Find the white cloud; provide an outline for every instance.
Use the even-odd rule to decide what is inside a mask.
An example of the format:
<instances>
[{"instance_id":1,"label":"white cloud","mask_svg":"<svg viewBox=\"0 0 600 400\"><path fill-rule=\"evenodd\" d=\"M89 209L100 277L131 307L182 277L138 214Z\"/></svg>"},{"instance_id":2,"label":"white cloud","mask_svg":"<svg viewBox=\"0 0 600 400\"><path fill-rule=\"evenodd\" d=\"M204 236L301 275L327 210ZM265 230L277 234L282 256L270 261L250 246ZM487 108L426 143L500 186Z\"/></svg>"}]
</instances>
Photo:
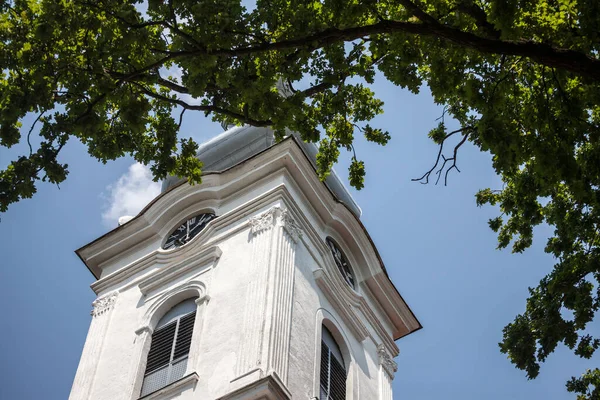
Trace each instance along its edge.
<instances>
[{"instance_id":1,"label":"white cloud","mask_svg":"<svg viewBox=\"0 0 600 400\"><path fill-rule=\"evenodd\" d=\"M155 197L160 194L161 186L159 182L152 181L152 175L149 168L139 163L135 163L130 166L127 172L120 177L117 182L107 187L107 192L105 210L102 214L102 219L107 226L114 227L116 226L120 217L127 215L134 216Z\"/></svg>"}]
</instances>

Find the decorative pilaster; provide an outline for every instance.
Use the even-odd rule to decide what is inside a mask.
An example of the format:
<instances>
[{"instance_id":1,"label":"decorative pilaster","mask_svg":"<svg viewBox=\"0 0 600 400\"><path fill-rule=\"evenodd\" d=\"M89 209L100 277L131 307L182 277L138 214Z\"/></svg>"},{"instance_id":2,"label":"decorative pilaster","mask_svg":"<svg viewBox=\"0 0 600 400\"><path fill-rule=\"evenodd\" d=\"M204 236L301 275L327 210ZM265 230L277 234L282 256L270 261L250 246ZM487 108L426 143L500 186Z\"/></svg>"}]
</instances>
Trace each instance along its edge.
<instances>
[{"instance_id":1,"label":"decorative pilaster","mask_svg":"<svg viewBox=\"0 0 600 400\"><path fill-rule=\"evenodd\" d=\"M392 391L392 382L394 375L397 370L397 364L392 358L387 351L384 344L379 344L377 347L377 351L379 356L380 366L380 400L393 400Z\"/></svg>"},{"instance_id":2,"label":"decorative pilaster","mask_svg":"<svg viewBox=\"0 0 600 400\"><path fill-rule=\"evenodd\" d=\"M91 312L92 319L82 354L80 362L75 378L69 400L80 400L89 399L90 397L98 361L100 357L105 337L110 321L111 312L117 299L118 292L113 292L96 299L92 304L93 308Z\"/></svg>"},{"instance_id":3,"label":"decorative pilaster","mask_svg":"<svg viewBox=\"0 0 600 400\"><path fill-rule=\"evenodd\" d=\"M266 303L266 292L269 260L272 247L275 214L280 208L274 207L260 215L249 219L252 248L252 253L249 268L250 279L246 293L246 302L243 325L243 334L240 344L236 372L237 377L250 373L254 370L263 368L262 361L260 357L262 341L263 325Z\"/></svg>"},{"instance_id":4,"label":"decorative pilaster","mask_svg":"<svg viewBox=\"0 0 600 400\"><path fill-rule=\"evenodd\" d=\"M244 334L240 345L237 372L238 377L247 375L258 369L267 374L274 372L283 383L287 383L293 288L296 245L302 234L301 229L289 211L276 206L256 217L250 218L253 251L250 269L251 280L248 286L243 330Z\"/></svg>"},{"instance_id":5,"label":"decorative pilaster","mask_svg":"<svg viewBox=\"0 0 600 400\"><path fill-rule=\"evenodd\" d=\"M267 297L268 305L266 320L266 335L265 339L269 345L266 356L268 361L267 371L276 373L283 383L287 384L289 356L290 335L292 322L293 294L293 289L295 269L295 257L296 245L302 234L301 229L289 211L286 209L281 211L276 226L276 248L271 260L269 285L272 289Z\"/></svg>"}]
</instances>

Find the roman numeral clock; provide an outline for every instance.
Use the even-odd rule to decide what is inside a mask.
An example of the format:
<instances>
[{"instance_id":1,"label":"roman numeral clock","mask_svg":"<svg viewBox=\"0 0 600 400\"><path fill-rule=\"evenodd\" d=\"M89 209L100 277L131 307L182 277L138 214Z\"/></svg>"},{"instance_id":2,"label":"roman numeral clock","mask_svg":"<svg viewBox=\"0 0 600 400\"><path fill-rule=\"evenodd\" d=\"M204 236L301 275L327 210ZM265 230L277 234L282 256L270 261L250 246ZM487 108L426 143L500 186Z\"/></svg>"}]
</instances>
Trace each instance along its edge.
<instances>
[{"instance_id":1,"label":"roman numeral clock","mask_svg":"<svg viewBox=\"0 0 600 400\"><path fill-rule=\"evenodd\" d=\"M203 230L208 223L217 216L213 213L202 213L188 219L175 229L172 232L168 237L163 247L163 249L167 250L179 247L187 243Z\"/></svg>"}]
</instances>

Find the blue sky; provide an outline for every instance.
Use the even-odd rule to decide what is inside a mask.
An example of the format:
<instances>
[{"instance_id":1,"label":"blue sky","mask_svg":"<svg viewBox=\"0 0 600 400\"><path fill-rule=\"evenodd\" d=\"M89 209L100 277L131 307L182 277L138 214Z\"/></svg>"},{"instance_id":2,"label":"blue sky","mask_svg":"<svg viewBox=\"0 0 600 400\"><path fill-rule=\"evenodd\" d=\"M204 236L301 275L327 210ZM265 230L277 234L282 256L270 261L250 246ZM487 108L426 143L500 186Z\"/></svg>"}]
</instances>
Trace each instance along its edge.
<instances>
[{"instance_id":1,"label":"blue sky","mask_svg":"<svg viewBox=\"0 0 600 400\"><path fill-rule=\"evenodd\" d=\"M474 195L479 188L499 188L500 182L491 167L490 156L466 144L460 151L458 164L462 173L451 173L448 186L422 185L409 180L423 174L434 163L437 147L425 136L441 114L441 107L435 105L427 92L415 96L379 80L374 89L385 102L385 114L377 118L376 125L390 131L393 138L385 148L359 140L356 145L357 156L366 162L367 176L365 189L352 193L363 210L363 221L379 249L391 278L425 328L397 342L400 348L394 390L396 399L574 399L564 388L565 381L598 363L580 359L562 346L543 364L539 379L530 381L498 351L502 328L524 309L528 286L534 286L552 268L553 260L542 251L546 238L551 231L546 226L538 229L534 246L522 256L495 250L496 240L486 221L498 213L494 208L476 208ZM89 158L82 144L70 142L60 157L71 166L69 177L59 188L43 183L34 198L14 205L0 219L0 303L4 308L0 328L0 353L2 357L0 380L0 399L67 399L89 325L91 303L95 297L89 286L94 279L73 251L116 226L115 218L143 206L157 189L145 179L144 169L133 167L131 159L123 159L103 165ZM220 126L201 117L187 114L181 134L203 141L221 132ZM9 160L25 151L22 146L10 150L0 149L0 168L5 167ZM336 170L345 178L349 155L345 154ZM30 120L23 125L28 130Z\"/></svg>"}]
</instances>

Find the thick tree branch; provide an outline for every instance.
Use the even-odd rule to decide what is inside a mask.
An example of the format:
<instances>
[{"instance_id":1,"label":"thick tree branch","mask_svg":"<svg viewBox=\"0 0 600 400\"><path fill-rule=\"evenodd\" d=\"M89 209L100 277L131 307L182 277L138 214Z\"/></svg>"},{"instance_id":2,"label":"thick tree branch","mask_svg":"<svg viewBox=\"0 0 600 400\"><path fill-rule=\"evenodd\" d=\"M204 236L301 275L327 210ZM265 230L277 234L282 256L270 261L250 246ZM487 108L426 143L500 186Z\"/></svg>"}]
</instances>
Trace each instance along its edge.
<instances>
[{"instance_id":1,"label":"thick tree branch","mask_svg":"<svg viewBox=\"0 0 600 400\"><path fill-rule=\"evenodd\" d=\"M330 28L304 37L235 48L222 48L212 49L201 47L199 42L196 50L165 52L166 56L139 70L131 72L127 77L132 78L176 59L207 55L216 56L237 57L264 52L288 50L303 47L309 47L314 50L342 41L353 41L367 36L402 32L437 38L485 53L527 57L543 65L566 70L596 80L600 80L600 60L577 51L573 50L554 47L550 45L529 40L504 40L480 36L438 23L418 23L384 20L372 25L353 27L344 29Z\"/></svg>"}]
</instances>

